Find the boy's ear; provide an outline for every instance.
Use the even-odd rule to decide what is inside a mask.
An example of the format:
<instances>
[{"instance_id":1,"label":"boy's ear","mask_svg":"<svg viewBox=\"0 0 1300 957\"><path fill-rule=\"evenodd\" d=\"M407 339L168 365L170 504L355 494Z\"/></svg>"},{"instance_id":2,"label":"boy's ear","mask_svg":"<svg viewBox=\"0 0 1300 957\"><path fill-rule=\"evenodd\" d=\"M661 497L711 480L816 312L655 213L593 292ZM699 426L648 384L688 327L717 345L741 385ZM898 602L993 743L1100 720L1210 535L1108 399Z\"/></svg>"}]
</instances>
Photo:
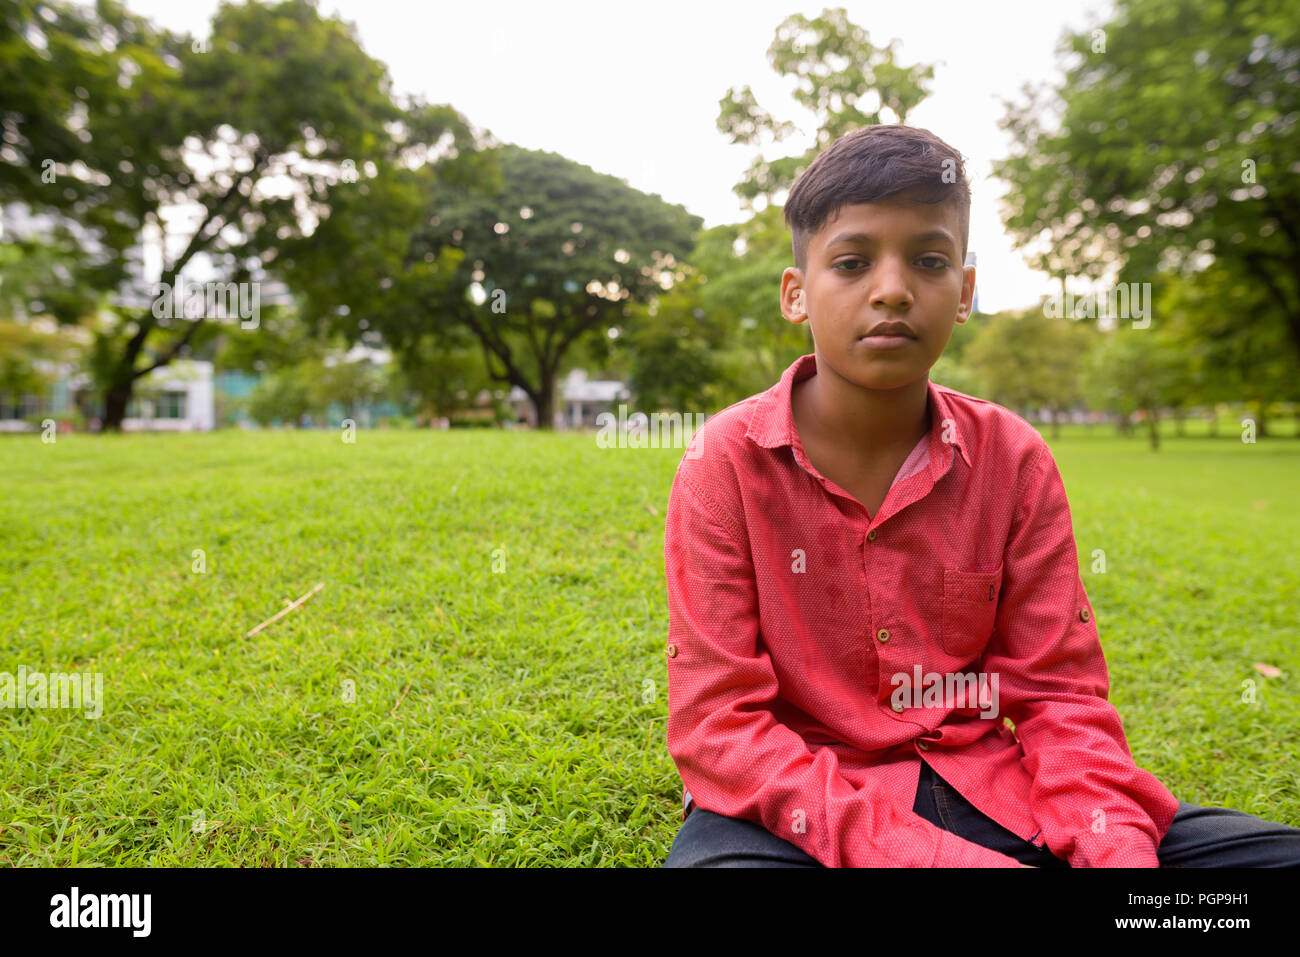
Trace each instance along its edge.
<instances>
[{"instance_id":1,"label":"boy's ear","mask_svg":"<svg viewBox=\"0 0 1300 957\"><path fill-rule=\"evenodd\" d=\"M975 266L964 266L963 286L956 314L956 320L959 324L967 321L972 312L976 273Z\"/></svg>"},{"instance_id":2,"label":"boy's ear","mask_svg":"<svg viewBox=\"0 0 1300 957\"><path fill-rule=\"evenodd\" d=\"M787 267L783 272L781 284L781 310L786 319L794 323L801 323L807 319L807 310L803 288L803 274L797 267Z\"/></svg>"}]
</instances>

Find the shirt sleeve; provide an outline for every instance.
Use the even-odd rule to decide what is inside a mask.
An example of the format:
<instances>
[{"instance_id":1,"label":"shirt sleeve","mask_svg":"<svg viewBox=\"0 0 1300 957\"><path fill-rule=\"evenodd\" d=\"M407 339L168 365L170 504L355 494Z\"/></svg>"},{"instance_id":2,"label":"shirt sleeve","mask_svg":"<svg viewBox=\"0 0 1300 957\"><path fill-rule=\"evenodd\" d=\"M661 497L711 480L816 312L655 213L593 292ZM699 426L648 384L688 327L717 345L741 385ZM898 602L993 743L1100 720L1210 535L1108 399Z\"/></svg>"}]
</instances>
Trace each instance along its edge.
<instances>
[{"instance_id":1,"label":"shirt sleeve","mask_svg":"<svg viewBox=\"0 0 1300 957\"><path fill-rule=\"evenodd\" d=\"M1158 867L1157 850L1177 811L1178 801L1157 778L1134 764L1117 710L1108 700L1109 681L1097 627L1079 571L1078 555L1064 484L1050 450L1041 438L1016 487L1016 511L1004 553L1003 576L994 635L986 652L984 669L1000 677L1000 713L1011 720L1024 753L1023 764L1033 780L1029 804L1049 850L1076 866Z\"/></svg>"},{"instance_id":2,"label":"shirt sleeve","mask_svg":"<svg viewBox=\"0 0 1300 957\"><path fill-rule=\"evenodd\" d=\"M776 719L769 707L779 692L778 679L760 637L756 581L744 530L679 470L670 495L665 534L665 563L670 617L668 748L697 807L756 823L828 866L1019 866L1017 860L944 831L906 807L900 807L876 784L858 788L840 775L836 753L830 747L811 752L801 735Z\"/></svg>"}]
</instances>

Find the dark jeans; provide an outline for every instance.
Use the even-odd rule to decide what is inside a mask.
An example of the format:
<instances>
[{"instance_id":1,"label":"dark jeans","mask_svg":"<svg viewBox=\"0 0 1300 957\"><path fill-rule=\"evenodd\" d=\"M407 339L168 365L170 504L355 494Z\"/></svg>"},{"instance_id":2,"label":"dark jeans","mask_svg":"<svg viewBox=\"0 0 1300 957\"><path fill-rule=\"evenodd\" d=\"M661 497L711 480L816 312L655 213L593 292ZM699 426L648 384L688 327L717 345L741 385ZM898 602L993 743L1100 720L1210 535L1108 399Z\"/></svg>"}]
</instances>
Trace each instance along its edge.
<instances>
[{"instance_id":1,"label":"dark jeans","mask_svg":"<svg viewBox=\"0 0 1300 957\"><path fill-rule=\"evenodd\" d=\"M1201 807L1182 802L1157 854L1161 867L1300 867L1300 829L1275 824L1235 810ZM823 866L793 844L748 821L727 817L695 806L682 825L664 867L818 867ZM1067 862L1013 834L974 808L924 761L913 811L942 829L1036 867L1069 867Z\"/></svg>"}]
</instances>

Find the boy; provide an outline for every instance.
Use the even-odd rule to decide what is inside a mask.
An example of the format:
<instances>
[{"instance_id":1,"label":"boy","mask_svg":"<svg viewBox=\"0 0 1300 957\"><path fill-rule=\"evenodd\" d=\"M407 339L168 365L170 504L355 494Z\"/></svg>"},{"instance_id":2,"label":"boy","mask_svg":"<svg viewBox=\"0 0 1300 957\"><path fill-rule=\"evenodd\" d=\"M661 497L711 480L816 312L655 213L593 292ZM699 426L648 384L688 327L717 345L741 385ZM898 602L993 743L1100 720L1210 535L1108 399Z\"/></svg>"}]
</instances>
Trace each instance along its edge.
<instances>
[{"instance_id":1,"label":"boy","mask_svg":"<svg viewBox=\"0 0 1300 957\"><path fill-rule=\"evenodd\" d=\"M1300 862L1300 832L1234 811L1184 805L1131 757L1118 714L1107 700L1108 679L1090 603L1081 579L1066 494L1052 455L1036 430L1008 409L931 383L927 373L971 308L976 270L965 266L970 195L960 154L927 130L876 125L841 136L800 175L785 206L796 264L781 276L781 309L788 321L810 323L816 351L795 361L776 386L718 413L697 432L675 476L667 515L665 557L670 614L668 746L686 787L683 825L666 866L1109 866L1294 865Z\"/></svg>"}]
</instances>

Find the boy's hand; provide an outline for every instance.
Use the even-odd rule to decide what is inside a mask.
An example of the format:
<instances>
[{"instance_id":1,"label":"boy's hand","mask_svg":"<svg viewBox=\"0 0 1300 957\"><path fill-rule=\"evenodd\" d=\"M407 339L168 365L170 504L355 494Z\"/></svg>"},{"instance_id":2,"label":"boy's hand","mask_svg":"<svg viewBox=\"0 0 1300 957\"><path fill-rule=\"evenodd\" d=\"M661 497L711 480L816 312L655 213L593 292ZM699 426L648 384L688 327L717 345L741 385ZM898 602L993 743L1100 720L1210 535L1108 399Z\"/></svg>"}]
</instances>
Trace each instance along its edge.
<instances>
[{"instance_id":1,"label":"boy's hand","mask_svg":"<svg viewBox=\"0 0 1300 957\"><path fill-rule=\"evenodd\" d=\"M1020 867L1035 869L1036 869L1036 866L1032 865L1027 865L1022 863L1021 862Z\"/></svg>"}]
</instances>

